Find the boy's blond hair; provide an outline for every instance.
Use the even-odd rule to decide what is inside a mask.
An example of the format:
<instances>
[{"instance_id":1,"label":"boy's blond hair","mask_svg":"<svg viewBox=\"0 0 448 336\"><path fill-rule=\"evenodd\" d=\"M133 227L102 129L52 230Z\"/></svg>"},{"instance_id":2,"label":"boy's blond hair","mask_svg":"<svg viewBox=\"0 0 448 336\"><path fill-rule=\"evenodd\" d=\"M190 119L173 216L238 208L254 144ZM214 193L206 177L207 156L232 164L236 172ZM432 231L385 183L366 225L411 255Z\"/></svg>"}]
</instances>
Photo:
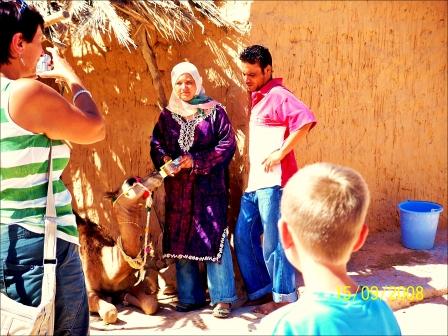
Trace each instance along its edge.
<instances>
[{"instance_id":1,"label":"boy's blond hair","mask_svg":"<svg viewBox=\"0 0 448 336\"><path fill-rule=\"evenodd\" d=\"M368 187L361 175L353 169L328 163L316 163L303 168L290 179L284 190L281 203L281 213L284 220L287 224L292 236L298 237L300 245L318 261L336 264L345 263L349 260L355 240L365 219L370 199Z\"/></svg>"}]
</instances>

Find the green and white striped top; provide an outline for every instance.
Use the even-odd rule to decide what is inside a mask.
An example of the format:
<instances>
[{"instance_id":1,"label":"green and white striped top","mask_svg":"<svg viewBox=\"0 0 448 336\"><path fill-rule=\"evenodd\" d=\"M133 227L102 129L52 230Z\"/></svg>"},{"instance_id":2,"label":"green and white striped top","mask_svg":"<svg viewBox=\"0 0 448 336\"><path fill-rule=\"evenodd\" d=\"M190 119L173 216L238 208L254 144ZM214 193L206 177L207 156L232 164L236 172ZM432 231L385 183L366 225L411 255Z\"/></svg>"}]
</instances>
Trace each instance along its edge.
<instances>
[{"instance_id":1,"label":"green and white striped top","mask_svg":"<svg viewBox=\"0 0 448 336\"><path fill-rule=\"evenodd\" d=\"M46 209L46 203L48 179L48 163L50 143L50 139L43 134L36 134L26 130L15 123L11 118L8 111L8 105L11 87L15 81L1 77L0 140L1 155L0 166L0 221L1 225L17 224L35 233L44 233L44 217ZM79 245L76 223L71 204L71 195L61 179L61 175L69 160L70 154L70 149L64 142L57 140L52 140L53 170L52 175L57 218L57 237Z\"/></svg>"}]
</instances>

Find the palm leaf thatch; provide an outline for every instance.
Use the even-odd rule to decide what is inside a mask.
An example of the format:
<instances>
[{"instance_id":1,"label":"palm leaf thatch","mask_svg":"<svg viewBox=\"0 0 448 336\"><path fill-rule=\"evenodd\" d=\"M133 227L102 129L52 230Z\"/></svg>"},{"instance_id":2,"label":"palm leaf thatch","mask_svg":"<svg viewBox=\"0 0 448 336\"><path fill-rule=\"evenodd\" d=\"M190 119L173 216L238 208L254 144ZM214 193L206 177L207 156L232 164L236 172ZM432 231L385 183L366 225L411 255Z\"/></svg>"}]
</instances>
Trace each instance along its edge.
<instances>
[{"instance_id":1,"label":"palm leaf thatch","mask_svg":"<svg viewBox=\"0 0 448 336\"><path fill-rule=\"evenodd\" d=\"M54 44L71 45L71 44L82 45L86 37L91 36L95 42L103 41L103 36L115 37L119 43L127 48L137 48L131 33L137 36L141 51L158 94L158 102L160 106L165 106L167 101L157 63L156 55L153 49L154 42L151 37L156 33L156 39L171 42L185 42L191 36L195 26L199 26L204 33L205 27L202 21L208 21L218 27L241 32L238 26L225 18L213 0L46 0L27 0L32 4L43 14L49 27L47 33ZM56 15L62 12L67 13L68 20ZM54 16L62 18L54 20L49 18Z\"/></svg>"},{"instance_id":2,"label":"palm leaf thatch","mask_svg":"<svg viewBox=\"0 0 448 336\"><path fill-rule=\"evenodd\" d=\"M65 0L51 1L31 0L30 2L39 9L44 16L51 15L60 10L68 11L71 19L63 21L50 27L50 34L52 39L58 41L67 41L68 36L75 40L82 41L88 34L93 37L103 35L114 36L120 44L128 48L136 46L131 34L132 26L137 27L143 26L147 30L153 30L162 40L184 42L190 37L195 25L199 26L204 31L204 26L201 20L207 20L219 27L240 31L237 26L223 17L214 1L184 0Z\"/></svg>"}]
</instances>

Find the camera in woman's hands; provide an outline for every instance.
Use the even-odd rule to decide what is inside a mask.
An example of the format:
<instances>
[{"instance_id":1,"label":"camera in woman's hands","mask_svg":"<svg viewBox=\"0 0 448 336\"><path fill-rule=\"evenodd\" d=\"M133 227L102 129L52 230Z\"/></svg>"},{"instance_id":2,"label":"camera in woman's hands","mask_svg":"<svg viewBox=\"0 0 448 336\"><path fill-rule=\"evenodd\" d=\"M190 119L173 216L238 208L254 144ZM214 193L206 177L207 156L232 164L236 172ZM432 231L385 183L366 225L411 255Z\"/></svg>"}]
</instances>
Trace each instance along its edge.
<instances>
[{"instance_id":1,"label":"camera in woman's hands","mask_svg":"<svg viewBox=\"0 0 448 336\"><path fill-rule=\"evenodd\" d=\"M38 73L47 71L51 70L51 56L47 54L43 54L39 59L36 66L36 71L37 75Z\"/></svg>"}]
</instances>

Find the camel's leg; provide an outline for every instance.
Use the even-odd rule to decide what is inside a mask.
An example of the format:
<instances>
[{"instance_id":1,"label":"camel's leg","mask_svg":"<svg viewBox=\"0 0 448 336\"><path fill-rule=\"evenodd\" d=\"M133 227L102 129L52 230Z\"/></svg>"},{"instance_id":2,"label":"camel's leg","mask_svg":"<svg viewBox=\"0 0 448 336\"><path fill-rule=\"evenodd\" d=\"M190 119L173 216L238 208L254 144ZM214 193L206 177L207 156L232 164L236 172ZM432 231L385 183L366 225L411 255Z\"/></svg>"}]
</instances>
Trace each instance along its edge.
<instances>
[{"instance_id":1,"label":"camel's leg","mask_svg":"<svg viewBox=\"0 0 448 336\"><path fill-rule=\"evenodd\" d=\"M123 298L123 304L127 306L128 305L132 305L138 307L140 307L140 303L138 299L136 297L129 293L126 293Z\"/></svg>"},{"instance_id":2,"label":"camel's leg","mask_svg":"<svg viewBox=\"0 0 448 336\"><path fill-rule=\"evenodd\" d=\"M159 289L158 282L158 273L156 270L152 269L148 269L147 274L148 274L146 277L148 288L151 294L157 294Z\"/></svg>"},{"instance_id":3,"label":"camel's leg","mask_svg":"<svg viewBox=\"0 0 448 336\"><path fill-rule=\"evenodd\" d=\"M141 283L136 287L132 288L128 295L126 296L126 300L130 303L142 309L144 313L150 315L155 314L158 309L158 303L156 294L147 294L145 293L143 284Z\"/></svg>"},{"instance_id":4,"label":"camel's leg","mask_svg":"<svg viewBox=\"0 0 448 336\"><path fill-rule=\"evenodd\" d=\"M160 270L158 276L159 283L163 289L163 294L166 295L172 295L176 293L176 283L175 264L173 263L167 266L167 267Z\"/></svg>"},{"instance_id":5,"label":"camel's leg","mask_svg":"<svg viewBox=\"0 0 448 336\"><path fill-rule=\"evenodd\" d=\"M118 312L116 307L112 304L100 298L96 292L92 291L88 293L88 297L89 307L90 312L97 312L105 323L111 324L115 323L118 317Z\"/></svg>"}]
</instances>

